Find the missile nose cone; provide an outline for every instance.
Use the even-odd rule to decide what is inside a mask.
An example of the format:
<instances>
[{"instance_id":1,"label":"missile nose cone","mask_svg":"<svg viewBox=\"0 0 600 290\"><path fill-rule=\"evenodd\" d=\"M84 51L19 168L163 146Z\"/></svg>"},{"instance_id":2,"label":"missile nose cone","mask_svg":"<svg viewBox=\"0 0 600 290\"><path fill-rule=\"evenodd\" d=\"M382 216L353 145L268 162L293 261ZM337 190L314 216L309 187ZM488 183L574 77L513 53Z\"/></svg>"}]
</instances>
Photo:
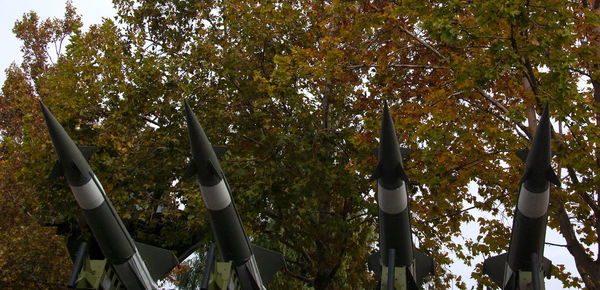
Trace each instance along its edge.
<instances>
[{"instance_id":1,"label":"missile nose cone","mask_svg":"<svg viewBox=\"0 0 600 290\"><path fill-rule=\"evenodd\" d=\"M78 147L74 143L60 124L44 104L40 101L41 109L45 119L49 134L56 151L59 163L61 164L68 182L71 185L78 186L87 183L91 178L92 171Z\"/></svg>"},{"instance_id":2,"label":"missile nose cone","mask_svg":"<svg viewBox=\"0 0 600 290\"><path fill-rule=\"evenodd\" d=\"M537 142L543 142L540 144L546 145L547 142L548 146L550 144L551 130L551 126L549 116L549 110L548 103L546 103L545 107L540 117L540 120L537 126L535 134L533 141L539 140L541 140Z\"/></svg>"},{"instance_id":3,"label":"missile nose cone","mask_svg":"<svg viewBox=\"0 0 600 290\"><path fill-rule=\"evenodd\" d=\"M551 147L551 126L549 116L549 108L547 102L539 120L535 133L526 161L526 172L523 178L526 188L539 192L546 189L548 185L548 181L554 181L555 175L551 168L551 160L552 156Z\"/></svg>"},{"instance_id":4,"label":"missile nose cone","mask_svg":"<svg viewBox=\"0 0 600 290\"><path fill-rule=\"evenodd\" d=\"M187 102L184 101L185 112L188 126L188 130L192 155L193 157L192 164L195 168L200 184L204 186L212 186L220 182L222 179L220 175L221 169L213 149L206 135L192 110Z\"/></svg>"},{"instance_id":5,"label":"missile nose cone","mask_svg":"<svg viewBox=\"0 0 600 290\"><path fill-rule=\"evenodd\" d=\"M387 102L384 102L383 114L381 128L378 153L378 165L374 176L379 178L379 182L384 188L393 189L397 188L402 185L402 179L406 179L403 169L402 158L397 138L393 120L388 107Z\"/></svg>"},{"instance_id":6,"label":"missile nose cone","mask_svg":"<svg viewBox=\"0 0 600 290\"><path fill-rule=\"evenodd\" d=\"M394 125L393 120L390 113L386 102L384 105L384 109L381 128L380 139L379 157L380 161L384 157L388 160L395 162L402 162L402 160Z\"/></svg>"},{"instance_id":7,"label":"missile nose cone","mask_svg":"<svg viewBox=\"0 0 600 290\"><path fill-rule=\"evenodd\" d=\"M40 107L44 117L45 121L47 125L48 130L50 130L54 129L55 125L57 124L60 126L57 121L48 109L43 103L40 99L39 101Z\"/></svg>"},{"instance_id":8,"label":"missile nose cone","mask_svg":"<svg viewBox=\"0 0 600 290\"><path fill-rule=\"evenodd\" d=\"M546 167L550 166L551 156L551 127L549 117L548 107L546 103L546 106L541 116L535 132L530 151L527 158L526 163L528 167L532 166L539 167Z\"/></svg>"},{"instance_id":9,"label":"missile nose cone","mask_svg":"<svg viewBox=\"0 0 600 290\"><path fill-rule=\"evenodd\" d=\"M184 101L184 105L187 123L188 123L188 127L192 125L195 125L195 123L198 123L196 117L190 107L187 101Z\"/></svg>"}]
</instances>

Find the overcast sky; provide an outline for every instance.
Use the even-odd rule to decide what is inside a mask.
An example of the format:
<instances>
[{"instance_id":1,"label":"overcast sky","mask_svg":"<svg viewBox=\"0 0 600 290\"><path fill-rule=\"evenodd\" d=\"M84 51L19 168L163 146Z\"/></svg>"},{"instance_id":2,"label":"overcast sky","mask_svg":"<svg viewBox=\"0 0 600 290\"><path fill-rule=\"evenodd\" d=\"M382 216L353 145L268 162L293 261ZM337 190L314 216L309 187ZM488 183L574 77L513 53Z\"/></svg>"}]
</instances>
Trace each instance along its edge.
<instances>
[{"instance_id":1,"label":"overcast sky","mask_svg":"<svg viewBox=\"0 0 600 290\"><path fill-rule=\"evenodd\" d=\"M0 67L3 71L0 74L0 80L3 84L5 77L4 70L10 66L13 62L20 64L22 60L20 49L22 44L14 35L12 31L15 21L21 19L24 14L30 11L35 11L41 19L60 17L64 16L65 1L61 0L0 0L0 38L4 41L0 48ZM77 9L78 14L82 15L82 20L85 28L92 24L100 23L103 17L112 18L116 13L110 0L73 0L72 3Z\"/></svg>"},{"instance_id":2,"label":"overcast sky","mask_svg":"<svg viewBox=\"0 0 600 290\"><path fill-rule=\"evenodd\" d=\"M4 71L13 62L20 64L22 60L20 49L22 44L14 35L12 31L15 21L21 18L23 14L33 10L43 19L51 17L62 17L64 14L64 1L58 0L22 0L18 1L8 0L0 0L2 9L0 11L0 39L3 39L3 45L0 46L0 68L2 68L0 75L0 82L3 83L5 79ZM116 13L110 0L73 0L73 5L77 8L77 12L81 15L85 30L89 25L101 23L103 17L108 18L114 17ZM578 276L572 256L562 247L546 246L544 255L556 264L564 264L568 271ZM469 286L475 286L475 282L469 279L473 267L468 267L459 263L448 268L455 274L462 276ZM464 225L460 228L468 239L476 237L479 231L476 223ZM565 245L565 241L557 232L548 230L546 242ZM546 281L546 289L562 289L562 284L556 279ZM478 257L474 263L480 262L484 257Z\"/></svg>"}]
</instances>

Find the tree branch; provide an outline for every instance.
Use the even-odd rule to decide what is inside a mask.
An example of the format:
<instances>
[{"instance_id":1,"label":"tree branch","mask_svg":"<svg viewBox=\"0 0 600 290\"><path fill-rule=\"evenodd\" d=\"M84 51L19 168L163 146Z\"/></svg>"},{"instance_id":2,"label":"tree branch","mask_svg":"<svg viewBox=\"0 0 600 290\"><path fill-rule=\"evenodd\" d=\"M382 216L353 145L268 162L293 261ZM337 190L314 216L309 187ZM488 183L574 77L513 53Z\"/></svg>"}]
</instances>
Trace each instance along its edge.
<instances>
[{"instance_id":1,"label":"tree branch","mask_svg":"<svg viewBox=\"0 0 600 290\"><path fill-rule=\"evenodd\" d=\"M432 69L450 69L449 67L445 66L435 66L429 65L409 64L388 64L389 67L406 68L411 68ZM345 68L352 69L354 69L367 67L371 68L372 67L378 67L378 65L373 65L360 64L356 65L350 65Z\"/></svg>"},{"instance_id":2,"label":"tree branch","mask_svg":"<svg viewBox=\"0 0 600 290\"><path fill-rule=\"evenodd\" d=\"M153 120L148 118L149 117L141 116L142 119L150 123L159 127L163 127L160 124Z\"/></svg>"},{"instance_id":3,"label":"tree branch","mask_svg":"<svg viewBox=\"0 0 600 290\"><path fill-rule=\"evenodd\" d=\"M290 263L299 265L300 267L307 268L307 269L311 267L308 264L298 261L287 256L286 255L285 260L286 262L290 262Z\"/></svg>"},{"instance_id":4,"label":"tree branch","mask_svg":"<svg viewBox=\"0 0 600 290\"><path fill-rule=\"evenodd\" d=\"M489 101L499 109L506 115L508 115L508 109L503 105L492 97L479 88L474 88L474 90L482 96ZM523 125L519 123L515 122L513 122L521 131L525 133L526 136L530 137L529 132L529 130Z\"/></svg>"},{"instance_id":5,"label":"tree branch","mask_svg":"<svg viewBox=\"0 0 600 290\"><path fill-rule=\"evenodd\" d=\"M399 28L406 33L423 45L430 50L440 58L443 60L444 60L447 58L443 55L436 49L422 39L420 38L415 34L411 32L406 29L401 25L398 25Z\"/></svg>"},{"instance_id":6,"label":"tree branch","mask_svg":"<svg viewBox=\"0 0 600 290\"><path fill-rule=\"evenodd\" d=\"M304 282L312 285L313 283L314 282L310 279L306 277L302 276L298 274L296 274L290 271L289 271L285 273L294 278Z\"/></svg>"},{"instance_id":7,"label":"tree branch","mask_svg":"<svg viewBox=\"0 0 600 290\"><path fill-rule=\"evenodd\" d=\"M591 73L578 69L574 68L570 68L568 69L574 72L578 73L582 75L584 75L590 78L591 78Z\"/></svg>"},{"instance_id":8,"label":"tree branch","mask_svg":"<svg viewBox=\"0 0 600 290\"><path fill-rule=\"evenodd\" d=\"M545 242L546 245L554 246L559 247L565 247L566 249L567 245L565 245L557 244L549 242Z\"/></svg>"},{"instance_id":9,"label":"tree branch","mask_svg":"<svg viewBox=\"0 0 600 290\"><path fill-rule=\"evenodd\" d=\"M573 257L574 257L577 267L582 279L587 286L595 285L593 280L595 276L587 270L590 269L589 265L593 265L594 263L592 259L588 255L576 236L571 223L564 207L563 203L560 203L560 207L557 213L559 224L559 230L565 239L567 243L566 247Z\"/></svg>"},{"instance_id":10,"label":"tree branch","mask_svg":"<svg viewBox=\"0 0 600 290\"><path fill-rule=\"evenodd\" d=\"M481 89L479 88L475 88L475 91L481 95L493 104L498 108L505 114L509 114L507 113L509 112L507 108L499 102L486 93Z\"/></svg>"},{"instance_id":11,"label":"tree branch","mask_svg":"<svg viewBox=\"0 0 600 290\"><path fill-rule=\"evenodd\" d=\"M259 145L260 145L262 144L258 141L252 138L245 135L241 135L242 138L246 139L255 143Z\"/></svg>"},{"instance_id":12,"label":"tree branch","mask_svg":"<svg viewBox=\"0 0 600 290\"><path fill-rule=\"evenodd\" d=\"M593 211L595 216L600 216L600 208L593 199L593 198L586 193L576 189L575 192L591 207ZM568 166L567 169L569 176L573 183L576 186L580 184L575 171L572 167Z\"/></svg>"},{"instance_id":13,"label":"tree branch","mask_svg":"<svg viewBox=\"0 0 600 290\"><path fill-rule=\"evenodd\" d=\"M293 250L301 253L304 258L309 261L310 264L314 266L315 264L314 262L306 250L300 247L300 249L297 249L297 246L294 245L288 242L284 239L279 239L278 241ZM267 233L271 234L275 234L276 233L267 229L264 229L264 232Z\"/></svg>"},{"instance_id":14,"label":"tree branch","mask_svg":"<svg viewBox=\"0 0 600 290\"><path fill-rule=\"evenodd\" d=\"M472 206L461 210L460 211L444 215L441 215L437 217L423 221L425 223L427 223L435 221L445 217L450 217L463 214L463 213L477 208L476 206Z\"/></svg>"}]
</instances>

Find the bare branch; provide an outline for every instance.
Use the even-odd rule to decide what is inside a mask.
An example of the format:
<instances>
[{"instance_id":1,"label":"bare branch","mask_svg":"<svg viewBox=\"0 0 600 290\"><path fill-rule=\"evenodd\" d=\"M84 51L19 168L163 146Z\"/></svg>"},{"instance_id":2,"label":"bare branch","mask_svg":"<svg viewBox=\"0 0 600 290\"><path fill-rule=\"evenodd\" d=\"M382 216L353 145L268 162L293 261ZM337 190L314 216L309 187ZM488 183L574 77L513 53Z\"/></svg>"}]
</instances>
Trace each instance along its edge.
<instances>
[{"instance_id":1,"label":"bare branch","mask_svg":"<svg viewBox=\"0 0 600 290\"><path fill-rule=\"evenodd\" d=\"M247 136L245 135L241 135L241 137L248 140L260 145L261 143L255 139Z\"/></svg>"},{"instance_id":2,"label":"bare branch","mask_svg":"<svg viewBox=\"0 0 600 290\"><path fill-rule=\"evenodd\" d=\"M546 245L554 246L559 247L565 247L566 249L567 245L557 244L549 242L545 242Z\"/></svg>"},{"instance_id":3,"label":"bare branch","mask_svg":"<svg viewBox=\"0 0 600 290\"><path fill-rule=\"evenodd\" d=\"M584 273L587 275L582 275L583 280L586 285L594 285L593 278L593 273L586 273L584 265L593 265L594 262L589 256L575 234L573 227L570 221L563 204L561 203L557 214L559 222L559 230L562 235L565 239L567 243L566 247L571 254L574 258L578 269L580 273Z\"/></svg>"},{"instance_id":4,"label":"bare branch","mask_svg":"<svg viewBox=\"0 0 600 290\"><path fill-rule=\"evenodd\" d=\"M491 102L505 114L508 114L508 109L503 105L488 94L481 89L479 88L475 88L476 93L477 92L489 101Z\"/></svg>"},{"instance_id":5,"label":"bare branch","mask_svg":"<svg viewBox=\"0 0 600 290\"><path fill-rule=\"evenodd\" d=\"M143 116L141 116L142 119L150 123L159 127L163 127L160 124L153 120L147 117Z\"/></svg>"},{"instance_id":6,"label":"bare branch","mask_svg":"<svg viewBox=\"0 0 600 290\"><path fill-rule=\"evenodd\" d=\"M472 206L461 210L457 212L452 213L443 215L441 215L437 217L423 221L423 222L427 223L435 221L445 217L450 217L463 214L463 213L477 208L476 206Z\"/></svg>"},{"instance_id":7,"label":"bare branch","mask_svg":"<svg viewBox=\"0 0 600 290\"><path fill-rule=\"evenodd\" d=\"M447 58L443 55L436 49L422 39L420 38L415 34L409 31L400 25L398 25L399 28L406 33L412 37L427 48L431 50L433 52L440 58L443 60Z\"/></svg>"},{"instance_id":8,"label":"bare branch","mask_svg":"<svg viewBox=\"0 0 600 290\"><path fill-rule=\"evenodd\" d=\"M523 129L523 126L520 124L509 120L500 115L493 112L487 109L482 107L475 103L471 102L467 99L463 98L460 98L471 105L476 107L481 110L489 114L494 116L499 119L505 123L509 126L511 126L516 123L517 127L517 129L522 129L520 130L516 130L517 134L519 134L522 138L527 139L529 138L528 131Z\"/></svg>"},{"instance_id":9,"label":"bare branch","mask_svg":"<svg viewBox=\"0 0 600 290\"><path fill-rule=\"evenodd\" d=\"M584 75L590 78L592 77L591 74L591 73L578 69L574 68L569 68L569 70L574 71L572 72L578 73L582 75Z\"/></svg>"},{"instance_id":10,"label":"bare branch","mask_svg":"<svg viewBox=\"0 0 600 290\"><path fill-rule=\"evenodd\" d=\"M587 193L583 192L580 190L575 190L576 193L591 207L594 212L595 216L600 216L600 208L593 199L593 198L588 195ZM577 185L580 183L577 177L575 170L571 167L567 167L567 169L569 176L574 184Z\"/></svg>"},{"instance_id":11,"label":"bare branch","mask_svg":"<svg viewBox=\"0 0 600 290\"><path fill-rule=\"evenodd\" d=\"M286 262L290 262L290 263L299 265L300 266L305 268L309 268L309 265L305 263L301 262L291 258L291 257L286 256L285 259Z\"/></svg>"},{"instance_id":12,"label":"bare branch","mask_svg":"<svg viewBox=\"0 0 600 290\"><path fill-rule=\"evenodd\" d=\"M503 105L488 94L481 89L479 88L475 88L475 91L481 95L486 99L496 106L499 109L506 115L508 115L508 109ZM529 136L529 130L523 125L519 123L515 122L513 122L521 131L525 133L526 136Z\"/></svg>"},{"instance_id":13,"label":"bare branch","mask_svg":"<svg viewBox=\"0 0 600 290\"><path fill-rule=\"evenodd\" d=\"M310 284L313 284L314 281L308 278L292 272L288 271L286 274L294 278Z\"/></svg>"},{"instance_id":14,"label":"bare branch","mask_svg":"<svg viewBox=\"0 0 600 290\"><path fill-rule=\"evenodd\" d=\"M431 69L450 69L449 67L445 66L422 65L416 64L388 64L389 67L406 68L410 68ZM354 69L367 67L371 68L372 67L378 67L378 65L372 65L361 64L357 65L352 65L345 67L349 69Z\"/></svg>"}]
</instances>

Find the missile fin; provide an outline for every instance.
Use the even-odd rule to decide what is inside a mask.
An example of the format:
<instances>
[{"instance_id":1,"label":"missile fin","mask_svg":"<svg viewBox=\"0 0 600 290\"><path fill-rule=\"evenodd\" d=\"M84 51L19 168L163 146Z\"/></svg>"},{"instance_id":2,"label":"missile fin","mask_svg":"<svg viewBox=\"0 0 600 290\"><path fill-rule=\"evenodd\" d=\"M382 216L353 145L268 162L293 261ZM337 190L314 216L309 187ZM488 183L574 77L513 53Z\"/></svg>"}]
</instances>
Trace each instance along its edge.
<instances>
[{"instance_id":1,"label":"missile fin","mask_svg":"<svg viewBox=\"0 0 600 290\"><path fill-rule=\"evenodd\" d=\"M548 278L549 279L551 274L552 274L553 265L551 261L545 257L542 257L542 261L541 266L544 276Z\"/></svg>"},{"instance_id":2,"label":"missile fin","mask_svg":"<svg viewBox=\"0 0 600 290\"><path fill-rule=\"evenodd\" d=\"M64 175L64 170L62 165L59 160L57 160L54 165L50 173L48 178L51 179L56 179ZM89 161L89 160L93 154L97 151L97 147L93 146L78 146L79 149L82 154L87 161Z\"/></svg>"},{"instance_id":3,"label":"missile fin","mask_svg":"<svg viewBox=\"0 0 600 290\"><path fill-rule=\"evenodd\" d=\"M183 180L187 180L196 175L196 174L198 170L196 166L196 163L193 159L188 166L186 168L184 174L182 178ZM228 151L228 147L224 146L213 146L213 150L218 158L222 157ZM212 168L212 172L216 172L216 170L213 165Z\"/></svg>"},{"instance_id":4,"label":"missile fin","mask_svg":"<svg viewBox=\"0 0 600 290\"><path fill-rule=\"evenodd\" d=\"M519 149L521 150L516 150L515 152L517 156L522 162L526 163L527 158L529 151L529 149ZM556 156L556 152L555 151L551 151L552 156Z\"/></svg>"},{"instance_id":5,"label":"missile fin","mask_svg":"<svg viewBox=\"0 0 600 290\"><path fill-rule=\"evenodd\" d=\"M268 283L273 280L275 274L285 268L285 260L282 254L278 252L274 251L251 244L251 248L257 262L261 278L264 283Z\"/></svg>"},{"instance_id":6,"label":"missile fin","mask_svg":"<svg viewBox=\"0 0 600 290\"><path fill-rule=\"evenodd\" d=\"M388 269L387 289L390 290L394 290L395 288L395 264L396 256L395 249L393 248L389 248L391 249L388 249Z\"/></svg>"},{"instance_id":7,"label":"missile fin","mask_svg":"<svg viewBox=\"0 0 600 290\"><path fill-rule=\"evenodd\" d=\"M529 171L531 170L526 170L521 179L519 182L521 184L526 181L529 176Z\"/></svg>"},{"instance_id":8,"label":"missile fin","mask_svg":"<svg viewBox=\"0 0 600 290\"><path fill-rule=\"evenodd\" d=\"M194 176L195 176L198 171L196 164L196 162L192 161L188 166L186 169L182 178L186 180ZM219 172L216 169L213 164L209 161L207 166L209 171L212 173L220 176Z\"/></svg>"},{"instance_id":9,"label":"missile fin","mask_svg":"<svg viewBox=\"0 0 600 290\"><path fill-rule=\"evenodd\" d=\"M93 154L97 151L97 147L95 146L78 146L79 149L82 154L87 161L89 161L89 160Z\"/></svg>"},{"instance_id":10,"label":"missile fin","mask_svg":"<svg viewBox=\"0 0 600 290\"><path fill-rule=\"evenodd\" d=\"M532 286L533 290L540 290L541 286L540 285L541 283L539 273L537 273L537 268L538 270L540 266L538 256L539 258L538 253L534 252L532 253L531 254L531 264L532 270L533 268L531 279L532 277Z\"/></svg>"},{"instance_id":11,"label":"missile fin","mask_svg":"<svg viewBox=\"0 0 600 290\"><path fill-rule=\"evenodd\" d=\"M525 163L526 162L529 151L529 149L520 149L522 150L517 150L516 153L517 157L523 162Z\"/></svg>"},{"instance_id":12,"label":"missile fin","mask_svg":"<svg viewBox=\"0 0 600 290\"><path fill-rule=\"evenodd\" d=\"M404 180L407 184L409 183L408 178L405 172L401 163L398 163L396 167L396 172L401 179Z\"/></svg>"},{"instance_id":13,"label":"missile fin","mask_svg":"<svg viewBox=\"0 0 600 290\"><path fill-rule=\"evenodd\" d=\"M407 183L409 182L406 174L403 168L401 163L398 163L395 170L397 175L398 176ZM371 181L377 180L378 178L382 176L382 163L380 162L375 169L373 173L369 179Z\"/></svg>"},{"instance_id":14,"label":"missile fin","mask_svg":"<svg viewBox=\"0 0 600 290\"><path fill-rule=\"evenodd\" d=\"M48 177L50 179L56 179L64 175L64 171L63 166L58 159L54 164L54 165Z\"/></svg>"},{"instance_id":15,"label":"missile fin","mask_svg":"<svg viewBox=\"0 0 600 290\"><path fill-rule=\"evenodd\" d=\"M514 273L511 273L506 283L502 289L505 290L518 290L517 286L518 280L518 275L513 272Z\"/></svg>"},{"instance_id":16,"label":"missile fin","mask_svg":"<svg viewBox=\"0 0 600 290\"><path fill-rule=\"evenodd\" d=\"M208 169L212 174L220 176L222 178L224 177L222 176L221 176L220 172L217 170L212 161L209 160L207 165L208 167Z\"/></svg>"},{"instance_id":17,"label":"missile fin","mask_svg":"<svg viewBox=\"0 0 600 290\"><path fill-rule=\"evenodd\" d=\"M559 185L561 184L559 179L554 171L551 167L548 167L546 174L548 180L553 184L557 186L561 186Z\"/></svg>"},{"instance_id":18,"label":"missile fin","mask_svg":"<svg viewBox=\"0 0 600 290\"><path fill-rule=\"evenodd\" d=\"M192 161L186 168L184 173L182 177L183 180L187 180L196 175L197 171L196 164L192 159Z\"/></svg>"},{"instance_id":19,"label":"missile fin","mask_svg":"<svg viewBox=\"0 0 600 290\"><path fill-rule=\"evenodd\" d=\"M374 181L381 177L382 173L382 164L383 163L379 162L376 167L374 171L369 179L370 181Z\"/></svg>"},{"instance_id":20,"label":"missile fin","mask_svg":"<svg viewBox=\"0 0 600 290\"><path fill-rule=\"evenodd\" d=\"M192 254L203 245L206 241L205 240L201 240L196 243L190 246L178 255L177 258L179 261L183 261Z\"/></svg>"},{"instance_id":21,"label":"missile fin","mask_svg":"<svg viewBox=\"0 0 600 290\"><path fill-rule=\"evenodd\" d=\"M434 269L435 271L433 259L429 256L415 249L414 251L415 263L415 281L418 286L422 285L425 277L434 274Z\"/></svg>"},{"instance_id":22,"label":"missile fin","mask_svg":"<svg viewBox=\"0 0 600 290\"><path fill-rule=\"evenodd\" d=\"M82 175L86 172L87 168L83 166L84 164L73 162L72 161L72 166L76 168L77 168L77 169L81 174Z\"/></svg>"},{"instance_id":23,"label":"missile fin","mask_svg":"<svg viewBox=\"0 0 600 290\"><path fill-rule=\"evenodd\" d=\"M198 171L196 164L193 160L188 166L186 169L182 178L185 180L186 180L194 176L195 176ZM207 166L209 171L212 173L220 176L219 172L216 169L212 163L213 162L209 162Z\"/></svg>"},{"instance_id":24,"label":"missile fin","mask_svg":"<svg viewBox=\"0 0 600 290\"><path fill-rule=\"evenodd\" d=\"M382 269L381 263L381 259L379 251L376 251L369 256L367 261L368 269L373 272L377 278L380 278Z\"/></svg>"},{"instance_id":25,"label":"missile fin","mask_svg":"<svg viewBox=\"0 0 600 290\"><path fill-rule=\"evenodd\" d=\"M402 157L403 160L407 160L410 155L411 155L412 151L410 148L406 147L400 147L400 149Z\"/></svg>"},{"instance_id":26,"label":"missile fin","mask_svg":"<svg viewBox=\"0 0 600 290\"><path fill-rule=\"evenodd\" d=\"M62 176L64 176L64 168L61 162L57 160L54 165L48 177L50 179L56 179ZM80 172L84 172L86 170L80 168L73 162L72 161L70 165L78 171Z\"/></svg>"},{"instance_id":27,"label":"missile fin","mask_svg":"<svg viewBox=\"0 0 600 290\"><path fill-rule=\"evenodd\" d=\"M411 149L407 147L400 147L400 151L402 156L402 160L404 161L408 159L412 152L412 149ZM379 147L376 147L371 150L371 151L374 156L378 157L379 151Z\"/></svg>"},{"instance_id":28,"label":"missile fin","mask_svg":"<svg viewBox=\"0 0 600 290\"><path fill-rule=\"evenodd\" d=\"M507 262L507 252L499 255L489 258L484 261L482 270L484 274L488 275L491 279L493 281L499 286L503 289L505 267Z\"/></svg>"},{"instance_id":29,"label":"missile fin","mask_svg":"<svg viewBox=\"0 0 600 290\"><path fill-rule=\"evenodd\" d=\"M135 242L137 248L153 279L157 281L163 279L179 262L173 253L169 250L153 246L139 242Z\"/></svg>"},{"instance_id":30,"label":"missile fin","mask_svg":"<svg viewBox=\"0 0 600 290\"><path fill-rule=\"evenodd\" d=\"M225 155L225 154L228 150L228 147L226 146L213 146L213 151L214 151L216 156L219 158Z\"/></svg>"}]
</instances>

